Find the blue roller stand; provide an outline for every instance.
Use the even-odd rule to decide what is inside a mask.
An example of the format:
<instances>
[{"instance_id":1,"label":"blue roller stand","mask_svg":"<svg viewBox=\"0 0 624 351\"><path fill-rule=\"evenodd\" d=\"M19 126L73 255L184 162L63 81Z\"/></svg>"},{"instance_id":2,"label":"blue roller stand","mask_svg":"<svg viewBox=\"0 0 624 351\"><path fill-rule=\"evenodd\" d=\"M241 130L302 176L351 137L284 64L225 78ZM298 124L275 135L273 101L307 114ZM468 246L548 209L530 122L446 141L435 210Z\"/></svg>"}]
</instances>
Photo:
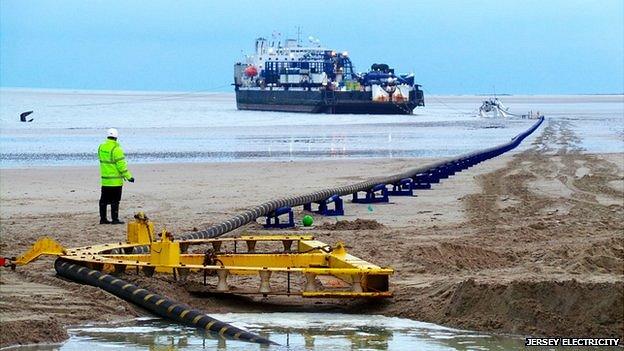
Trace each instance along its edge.
<instances>
[{"instance_id":1,"label":"blue roller stand","mask_svg":"<svg viewBox=\"0 0 624 351\"><path fill-rule=\"evenodd\" d=\"M458 172L460 172L464 170L469 168L470 167L469 162L467 159L462 159L462 160L458 162L457 167Z\"/></svg>"},{"instance_id":2,"label":"blue roller stand","mask_svg":"<svg viewBox=\"0 0 624 351\"><path fill-rule=\"evenodd\" d=\"M449 176L449 174L446 166L441 166L437 168L436 168L435 172L434 172L438 179L447 179Z\"/></svg>"},{"instance_id":3,"label":"blue roller stand","mask_svg":"<svg viewBox=\"0 0 624 351\"><path fill-rule=\"evenodd\" d=\"M439 172L435 169L433 170L427 174L427 182L430 183L439 183L440 181Z\"/></svg>"},{"instance_id":4,"label":"blue roller stand","mask_svg":"<svg viewBox=\"0 0 624 351\"><path fill-rule=\"evenodd\" d=\"M318 206L318 210L314 211L312 209L312 203L304 204L304 210L318 213L324 216L344 216L344 210L343 201L340 196L336 194L324 200L319 202L315 202ZM334 205L334 209L330 209L327 205L331 203L335 204Z\"/></svg>"},{"instance_id":5,"label":"blue roller stand","mask_svg":"<svg viewBox=\"0 0 624 351\"><path fill-rule=\"evenodd\" d=\"M339 195L334 195L319 204L318 213L325 216L344 216L344 210L343 201ZM334 203L334 208L332 209L328 208L328 204Z\"/></svg>"},{"instance_id":6,"label":"blue roller stand","mask_svg":"<svg viewBox=\"0 0 624 351\"><path fill-rule=\"evenodd\" d=\"M405 178L403 179L402 179L398 182L394 184L392 190L388 191L388 194L394 196L413 196L413 180L410 178Z\"/></svg>"},{"instance_id":7,"label":"blue roller stand","mask_svg":"<svg viewBox=\"0 0 624 351\"><path fill-rule=\"evenodd\" d=\"M414 182L412 184L412 188L422 190L431 189L430 175L426 174L422 174L422 173L417 175L413 178Z\"/></svg>"},{"instance_id":8,"label":"blue roller stand","mask_svg":"<svg viewBox=\"0 0 624 351\"><path fill-rule=\"evenodd\" d=\"M294 219L294 215L291 207L280 207L266 217L266 223L263 228L290 228L295 227ZM280 223L279 215L288 214L288 222Z\"/></svg>"},{"instance_id":9,"label":"blue roller stand","mask_svg":"<svg viewBox=\"0 0 624 351\"><path fill-rule=\"evenodd\" d=\"M456 169L456 165L454 164L447 164L445 167L445 171L448 176L452 176L456 174L457 170Z\"/></svg>"},{"instance_id":10,"label":"blue roller stand","mask_svg":"<svg viewBox=\"0 0 624 351\"><path fill-rule=\"evenodd\" d=\"M364 198L359 198L357 192L353 194L352 203L376 203L389 202L388 191L385 184L378 184L372 188L367 191Z\"/></svg>"}]
</instances>

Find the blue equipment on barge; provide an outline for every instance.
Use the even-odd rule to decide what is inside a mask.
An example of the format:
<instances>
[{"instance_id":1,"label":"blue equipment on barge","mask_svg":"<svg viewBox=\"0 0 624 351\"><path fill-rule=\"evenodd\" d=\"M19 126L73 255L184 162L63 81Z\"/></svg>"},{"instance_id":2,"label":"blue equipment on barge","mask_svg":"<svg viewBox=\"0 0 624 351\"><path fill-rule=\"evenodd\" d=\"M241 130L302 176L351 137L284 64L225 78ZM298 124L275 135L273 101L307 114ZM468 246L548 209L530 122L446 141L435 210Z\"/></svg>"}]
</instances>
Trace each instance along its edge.
<instances>
[{"instance_id":1,"label":"blue equipment on barge","mask_svg":"<svg viewBox=\"0 0 624 351\"><path fill-rule=\"evenodd\" d=\"M283 44L279 41L269 41L264 38L257 38L255 45L255 53L246 57L246 63L236 63L234 67L234 83L238 109L319 113L398 114L411 114L416 106L424 106L424 97L419 85L414 83L414 75L395 75L394 70L385 64L372 64L370 72L357 74L347 52L341 53L321 47L318 41L310 38L310 46L302 46L298 40L289 39Z\"/></svg>"}]
</instances>

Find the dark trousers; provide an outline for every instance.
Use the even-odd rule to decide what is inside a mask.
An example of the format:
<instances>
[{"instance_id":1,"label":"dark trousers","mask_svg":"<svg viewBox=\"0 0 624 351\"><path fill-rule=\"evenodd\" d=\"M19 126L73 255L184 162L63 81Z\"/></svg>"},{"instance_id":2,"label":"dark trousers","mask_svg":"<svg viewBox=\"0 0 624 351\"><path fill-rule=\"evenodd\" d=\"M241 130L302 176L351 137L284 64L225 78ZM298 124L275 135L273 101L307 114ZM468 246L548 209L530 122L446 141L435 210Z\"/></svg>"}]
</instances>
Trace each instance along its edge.
<instances>
[{"instance_id":1,"label":"dark trousers","mask_svg":"<svg viewBox=\"0 0 624 351\"><path fill-rule=\"evenodd\" d=\"M111 215L113 222L118 220L119 207L119 203L121 199L122 193L122 186L101 186L101 195L99 203L100 220L106 220L107 214L107 205L111 204Z\"/></svg>"}]
</instances>

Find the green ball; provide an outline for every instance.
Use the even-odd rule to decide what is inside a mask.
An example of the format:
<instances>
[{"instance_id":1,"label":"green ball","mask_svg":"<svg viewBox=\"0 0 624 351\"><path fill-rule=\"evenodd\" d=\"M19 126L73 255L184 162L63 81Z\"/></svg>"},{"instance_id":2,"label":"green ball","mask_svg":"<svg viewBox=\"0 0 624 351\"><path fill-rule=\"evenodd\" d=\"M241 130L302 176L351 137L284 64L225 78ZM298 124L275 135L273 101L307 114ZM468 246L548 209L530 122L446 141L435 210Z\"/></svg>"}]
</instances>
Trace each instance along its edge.
<instances>
[{"instance_id":1,"label":"green ball","mask_svg":"<svg viewBox=\"0 0 624 351\"><path fill-rule=\"evenodd\" d=\"M313 217L309 215L305 215L302 219L302 222L305 227L308 227L312 225L313 223Z\"/></svg>"}]
</instances>

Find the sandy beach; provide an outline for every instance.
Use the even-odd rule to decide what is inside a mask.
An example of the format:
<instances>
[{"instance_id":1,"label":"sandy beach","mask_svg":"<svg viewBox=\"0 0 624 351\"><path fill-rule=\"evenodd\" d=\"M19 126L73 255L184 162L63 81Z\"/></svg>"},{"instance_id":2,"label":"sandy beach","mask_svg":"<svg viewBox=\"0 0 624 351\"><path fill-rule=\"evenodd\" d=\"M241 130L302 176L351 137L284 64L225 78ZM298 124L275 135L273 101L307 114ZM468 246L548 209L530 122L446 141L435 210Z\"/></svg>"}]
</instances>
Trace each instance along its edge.
<instances>
[{"instance_id":1,"label":"sandy beach","mask_svg":"<svg viewBox=\"0 0 624 351\"><path fill-rule=\"evenodd\" d=\"M624 153L584 154L575 146L579 138L565 120L549 120L518 150L493 159L453 176L414 198L393 197L390 204L372 206L347 204L344 221L364 219L378 222L364 225L335 225L336 219L315 216L316 229L309 231L328 244L343 240L352 254L383 266L391 266L397 271L390 281L396 297L385 301L325 301L318 305L312 300L278 298L260 299L245 298L229 299L200 298L187 291L194 285L177 283L165 275L156 280L133 276L127 279L208 312L308 310L335 309L406 317L455 327L499 333L558 336L567 335L594 337L624 337ZM390 174L435 160L395 159L366 159L299 162L151 164L130 165L138 182L125 186L121 212L126 221L137 211L145 211L157 224L176 234L203 227L266 200L336 185L349 184L375 175ZM98 167L0 169L0 211L1 255L10 256L24 252L39 236L48 235L68 247L124 240L125 226L97 225L97 201L99 197ZM67 336L65 326L129 319L144 313L127 303L94 287L82 286L56 277L50 257L13 271L0 270L0 346L23 343L63 341ZM260 230L260 225L252 224L227 235Z\"/></svg>"}]
</instances>

